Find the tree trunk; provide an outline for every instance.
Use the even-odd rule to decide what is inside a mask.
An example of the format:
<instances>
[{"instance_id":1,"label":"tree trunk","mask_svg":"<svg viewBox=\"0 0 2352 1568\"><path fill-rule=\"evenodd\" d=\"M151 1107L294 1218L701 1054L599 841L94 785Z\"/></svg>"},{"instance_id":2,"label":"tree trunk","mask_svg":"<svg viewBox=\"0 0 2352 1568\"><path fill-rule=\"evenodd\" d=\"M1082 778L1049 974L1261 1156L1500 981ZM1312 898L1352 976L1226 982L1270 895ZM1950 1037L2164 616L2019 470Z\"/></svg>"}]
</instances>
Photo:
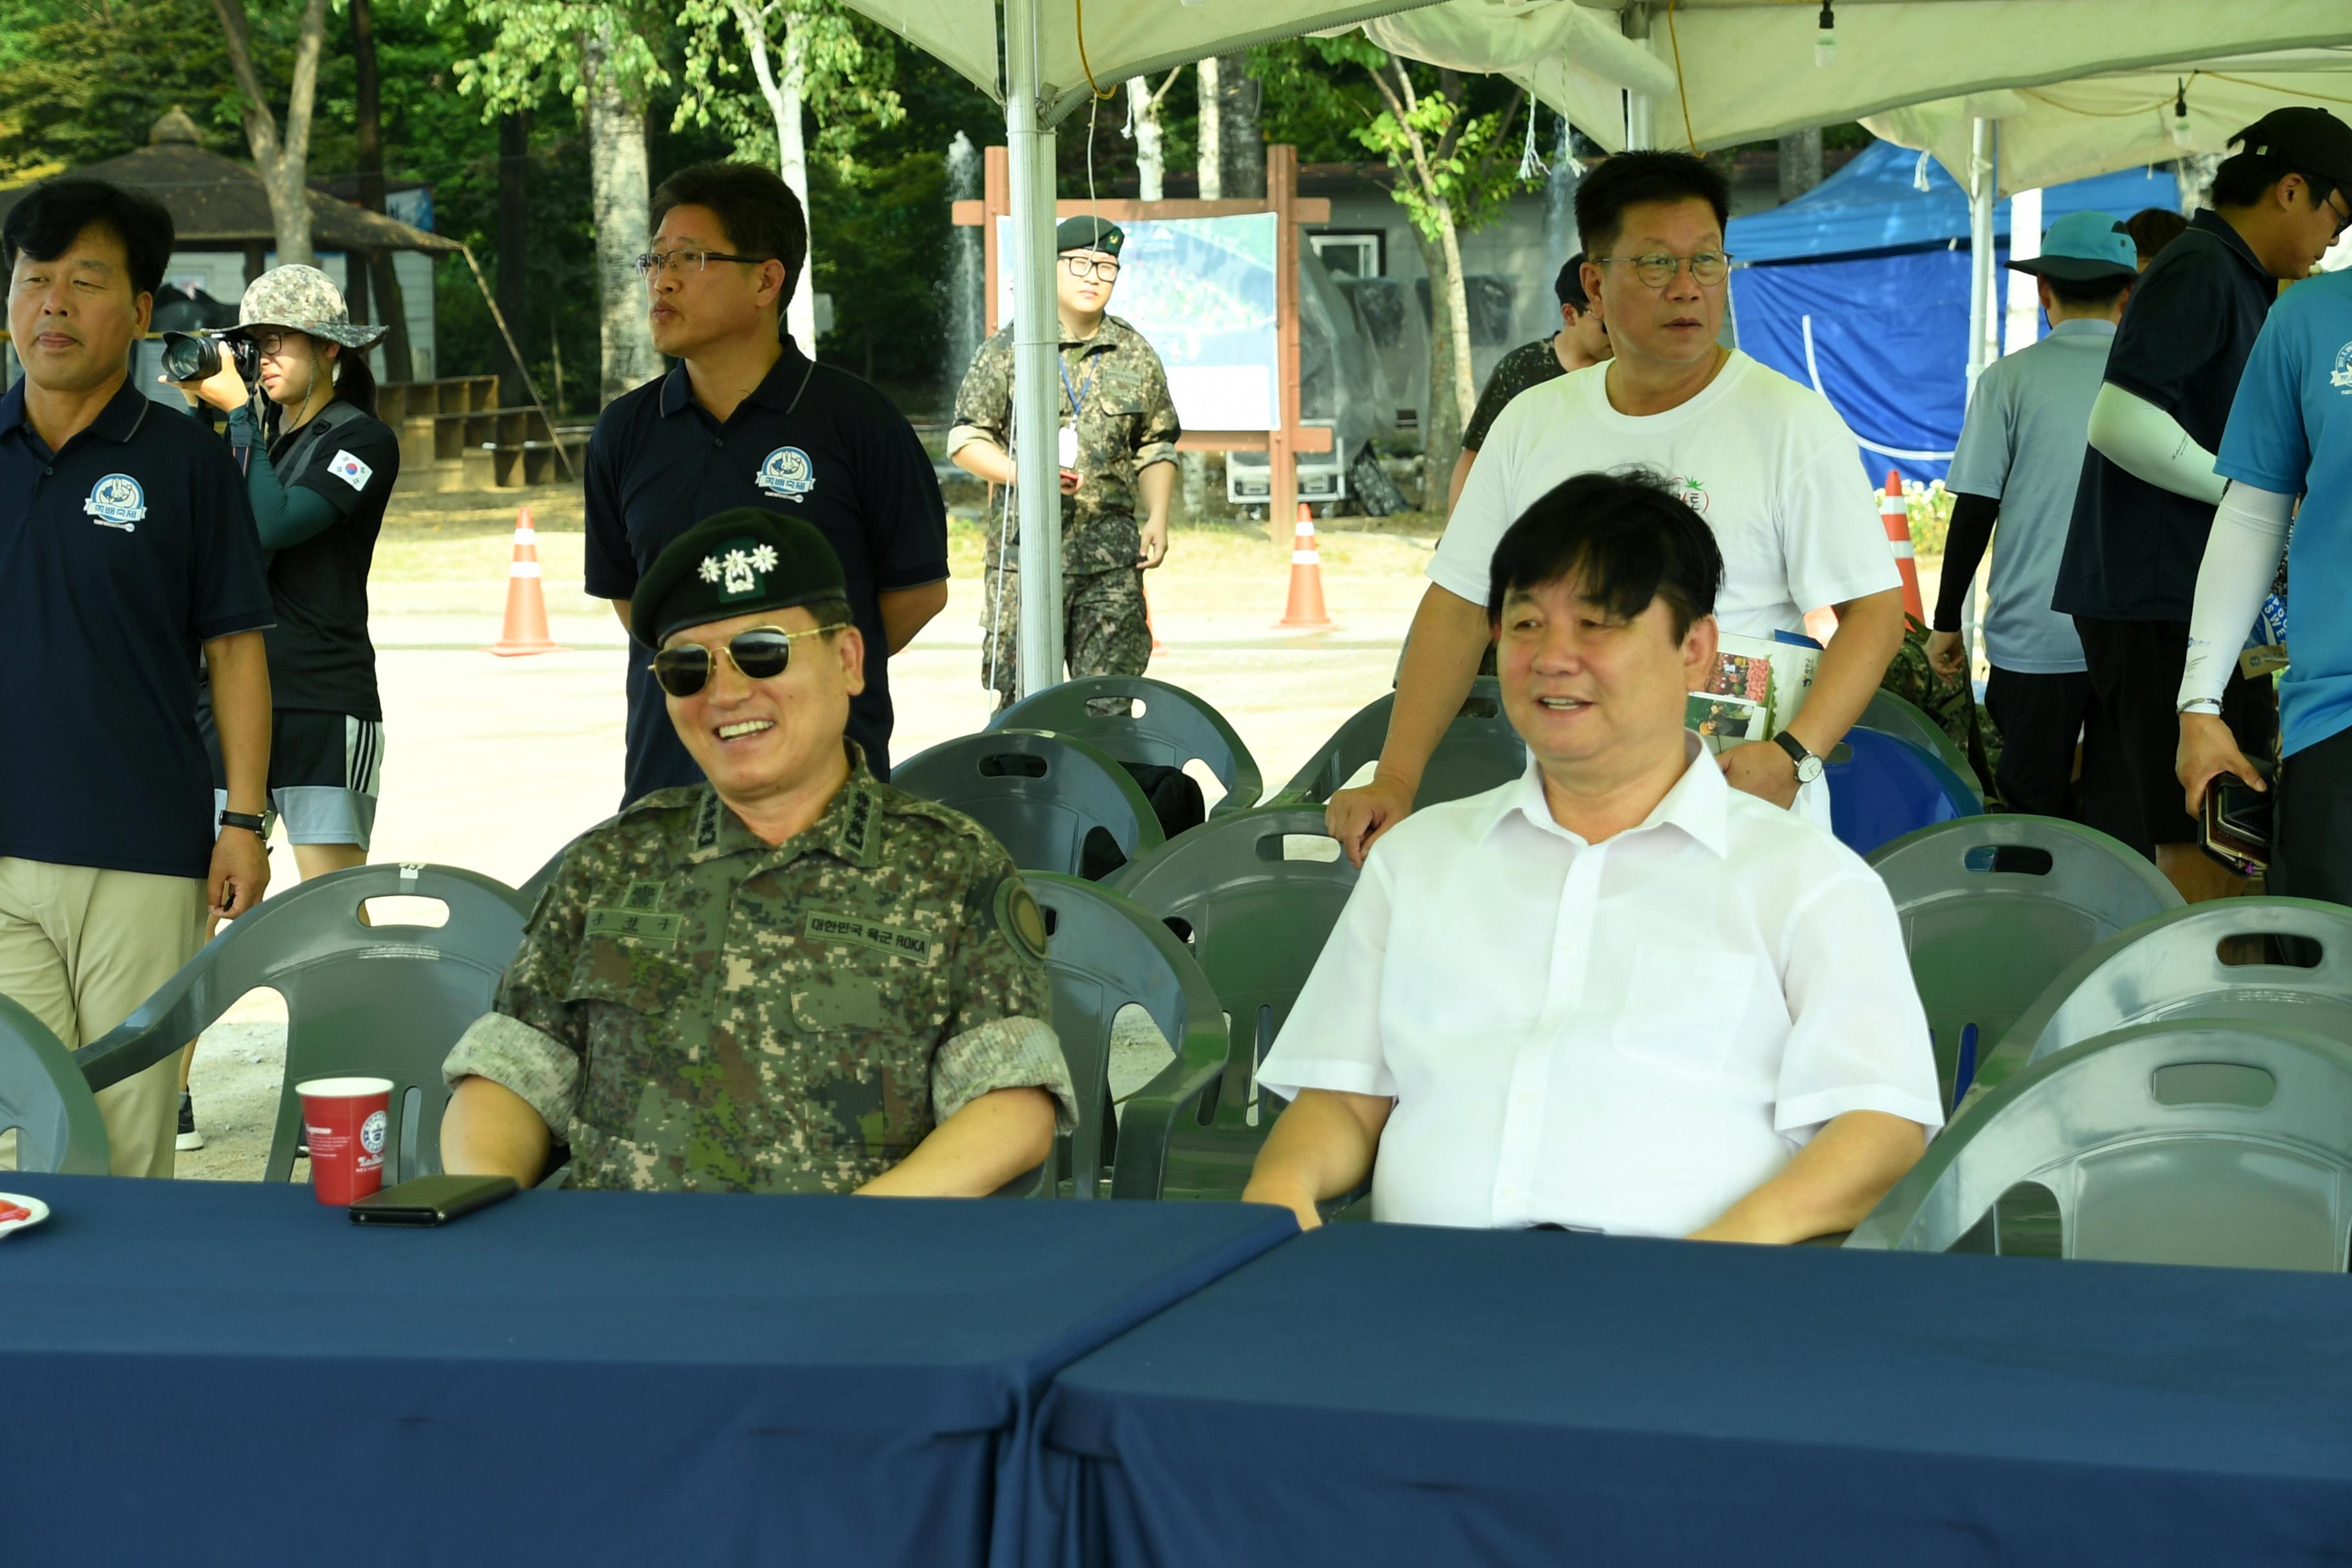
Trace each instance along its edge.
<instances>
[{"instance_id":1,"label":"tree trunk","mask_svg":"<svg viewBox=\"0 0 2352 1568\"><path fill-rule=\"evenodd\" d=\"M801 203L805 220L814 218L808 186L803 114L803 93L806 77L806 47L802 16L786 12L782 69L778 72L768 46L763 10L746 0L730 0L730 11L745 39L760 89L770 110L778 145L779 174ZM810 247L797 275L792 280L793 291L782 314L786 331L803 352L814 356L816 333L814 296L809 281L814 248L813 228Z\"/></svg>"},{"instance_id":2,"label":"tree trunk","mask_svg":"<svg viewBox=\"0 0 2352 1568\"><path fill-rule=\"evenodd\" d=\"M257 169L271 208L279 265L313 263L311 218L307 194L307 157L319 66L324 40L325 0L307 0L299 26L288 100L287 119L282 137L253 62L250 32L242 0L213 0L222 25L235 78L243 99L242 118Z\"/></svg>"},{"instance_id":3,"label":"tree trunk","mask_svg":"<svg viewBox=\"0 0 2352 1568\"><path fill-rule=\"evenodd\" d=\"M529 236L528 209L529 112L520 110L499 117L499 207L497 236L499 266L497 293L499 309L520 343L525 327L528 298ZM501 365L501 405L509 407L522 406L530 396L523 367L500 340L499 358Z\"/></svg>"},{"instance_id":4,"label":"tree trunk","mask_svg":"<svg viewBox=\"0 0 2352 1568\"><path fill-rule=\"evenodd\" d=\"M1455 352L1456 319L1452 301L1461 294L1458 279L1448 276L1448 247L1423 234L1418 226L1408 226L1420 249L1432 287L1427 406L1420 410L1420 426L1425 459L1423 510L1441 511L1459 455L1462 426L1473 402L1464 387L1467 376L1458 375Z\"/></svg>"},{"instance_id":5,"label":"tree trunk","mask_svg":"<svg viewBox=\"0 0 2352 1568\"><path fill-rule=\"evenodd\" d=\"M1223 194L1223 163L1221 153L1220 61L1216 56L1201 59L1196 66L1199 109L1196 161L1200 199L1205 200L1221 199Z\"/></svg>"},{"instance_id":6,"label":"tree trunk","mask_svg":"<svg viewBox=\"0 0 2352 1568\"><path fill-rule=\"evenodd\" d=\"M1159 104L1153 96L1147 78L1130 78L1126 85L1129 113L1133 121L1140 200L1150 202L1164 199L1164 140L1159 116Z\"/></svg>"},{"instance_id":7,"label":"tree trunk","mask_svg":"<svg viewBox=\"0 0 2352 1568\"><path fill-rule=\"evenodd\" d=\"M350 0L350 16L355 74L355 113L356 152L362 205L381 215L386 211L386 194L382 155L380 86L373 22L372 0ZM412 379L413 368L404 302L391 251L380 249L352 258L353 293L373 292L376 317L389 328L382 347L385 381L404 382Z\"/></svg>"},{"instance_id":8,"label":"tree trunk","mask_svg":"<svg viewBox=\"0 0 2352 1568\"><path fill-rule=\"evenodd\" d=\"M1215 118L1219 125L1217 142L1222 192L1228 198L1255 197L1265 197L1265 147L1260 121L1261 92L1259 84L1249 73L1246 53L1234 53L1218 58Z\"/></svg>"},{"instance_id":9,"label":"tree trunk","mask_svg":"<svg viewBox=\"0 0 2352 1568\"><path fill-rule=\"evenodd\" d=\"M660 363L652 342L645 289L635 272L634 259L648 240L650 226L645 115L642 103L630 103L605 64L611 48L608 34L587 34L582 43L593 213L596 239L601 369L600 404L608 403L660 374Z\"/></svg>"},{"instance_id":10,"label":"tree trunk","mask_svg":"<svg viewBox=\"0 0 2352 1568\"><path fill-rule=\"evenodd\" d=\"M1820 184L1822 177L1822 133L1819 127L1785 135L1778 139L1778 200L1785 204Z\"/></svg>"}]
</instances>

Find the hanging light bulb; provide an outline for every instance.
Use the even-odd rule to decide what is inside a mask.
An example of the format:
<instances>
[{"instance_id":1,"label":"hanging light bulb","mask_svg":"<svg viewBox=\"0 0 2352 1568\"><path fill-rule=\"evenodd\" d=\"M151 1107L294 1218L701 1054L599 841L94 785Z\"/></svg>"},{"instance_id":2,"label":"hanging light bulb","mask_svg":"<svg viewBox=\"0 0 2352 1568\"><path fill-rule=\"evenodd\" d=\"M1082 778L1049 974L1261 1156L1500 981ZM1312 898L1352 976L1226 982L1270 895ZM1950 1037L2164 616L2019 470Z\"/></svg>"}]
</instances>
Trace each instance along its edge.
<instances>
[{"instance_id":1,"label":"hanging light bulb","mask_svg":"<svg viewBox=\"0 0 2352 1568\"><path fill-rule=\"evenodd\" d=\"M1830 0L1824 0L1819 14L1817 33L1814 47L1814 57L1817 67L1828 67L1835 61L1837 46L1833 5Z\"/></svg>"},{"instance_id":2,"label":"hanging light bulb","mask_svg":"<svg viewBox=\"0 0 2352 1568\"><path fill-rule=\"evenodd\" d=\"M2170 138L2177 147L2185 151L2192 149L2194 136L2192 124L2185 98L2185 80L2177 79L2176 99L2169 128Z\"/></svg>"}]
</instances>

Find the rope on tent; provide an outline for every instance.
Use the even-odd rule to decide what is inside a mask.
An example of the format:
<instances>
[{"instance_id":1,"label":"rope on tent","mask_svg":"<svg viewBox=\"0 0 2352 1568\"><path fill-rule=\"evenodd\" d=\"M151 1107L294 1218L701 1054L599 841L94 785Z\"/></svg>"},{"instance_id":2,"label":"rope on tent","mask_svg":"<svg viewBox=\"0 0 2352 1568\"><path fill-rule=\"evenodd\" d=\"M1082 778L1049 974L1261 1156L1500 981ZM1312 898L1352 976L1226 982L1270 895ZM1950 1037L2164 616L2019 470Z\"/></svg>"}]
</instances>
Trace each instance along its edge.
<instances>
[{"instance_id":1,"label":"rope on tent","mask_svg":"<svg viewBox=\"0 0 2352 1568\"><path fill-rule=\"evenodd\" d=\"M1082 67L1090 89L1097 100L1108 100L1118 89L1107 91L1101 89L1093 73L1087 57L1084 33L1083 0L1074 0L1076 17L1076 36Z\"/></svg>"},{"instance_id":2,"label":"rope on tent","mask_svg":"<svg viewBox=\"0 0 2352 1568\"><path fill-rule=\"evenodd\" d=\"M1526 139L1517 175L1520 180L1529 182L1550 174L1549 168L1537 151L1536 124L1539 110L1538 102L1531 88L1528 91L1528 111Z\"/></svg>"},{"instance_id":3,"label":"rope on tent","mask_svg":"<svg viewBox=\"0 0 2352 1568\"><path fill-rule=\"evenodd\" d=\"M1698 152L1690 119L1686 86L1679 54L1678 35L1675 20L1677 0L1668 0L1667 17L1677 90L1689 150L1695 153Z\"/></svg>"}]
</instances>

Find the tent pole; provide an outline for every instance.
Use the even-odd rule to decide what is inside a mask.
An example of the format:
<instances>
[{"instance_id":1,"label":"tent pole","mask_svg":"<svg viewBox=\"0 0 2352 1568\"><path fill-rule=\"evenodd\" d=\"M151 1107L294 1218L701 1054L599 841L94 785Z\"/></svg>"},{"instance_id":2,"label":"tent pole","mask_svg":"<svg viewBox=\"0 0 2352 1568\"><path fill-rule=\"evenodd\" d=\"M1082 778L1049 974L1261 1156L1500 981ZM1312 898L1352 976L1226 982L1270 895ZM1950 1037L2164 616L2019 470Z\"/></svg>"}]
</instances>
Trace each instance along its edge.
<instances>
[{"instance_id":1,"label":"tent pole","mask_svg":"<svg viewBox=\"0 0 2352 1568\"><path fill-rule=\"evenodd\" d=\"M1019 690L1025 696L1061 681L1063 668L1061 500L1057 479L1059 424L1058 315L1053 273L1055 214L1054 136L1041 127L1038 0L1003 0L1007 129L1014 302L1013 447L1017 483L1009 503L1018 507L1021 594L1019 626Z\"/></svg>"},{"instance_id":2,"label":"tent pole","mask_svg":"<svg viewBox=\"0 0 2352 1568\"><path fill-rule=\"evenodd\" d=\"M1653 96L1629 89L1625 89L1626 120L1626 150L1652 150L1658 146L1655 126L1656 105ZM1651 25L1650 5L1643 0L1636 0L1622 12L1622 27L1625 37L1641 44L1643 48L1650 48Z\"/></svg>"},{"instance_id":3,"label":"tent pole","mask_svg":"<svg viewBox=\"0 0 2352 1568\"><path fill-rule=\"evenodd\" d=\"M1979 117L1972 123L1970 170L1971 218L1970 223L1971 284L1967 384L1969 396L1988 361L1987 347L1992 311L1994 268L1994 213L1997 186L1997 154L1992 121Z\"/></svg>"}]
</instances>

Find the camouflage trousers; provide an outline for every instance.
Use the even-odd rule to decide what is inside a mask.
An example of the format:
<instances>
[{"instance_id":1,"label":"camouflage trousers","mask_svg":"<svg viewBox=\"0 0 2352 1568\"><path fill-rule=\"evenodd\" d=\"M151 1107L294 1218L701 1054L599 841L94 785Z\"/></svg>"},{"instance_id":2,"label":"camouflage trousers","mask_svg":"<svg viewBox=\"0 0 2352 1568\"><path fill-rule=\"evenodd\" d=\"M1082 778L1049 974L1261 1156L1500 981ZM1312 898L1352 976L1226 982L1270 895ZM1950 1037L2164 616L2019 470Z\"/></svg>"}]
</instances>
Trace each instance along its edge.
<instances>
[{"instance_id":1,"label":"camouflage trousers","mask_svg":"<svg viewBox=\"0 0 2352 1568\"><path fill-rule=\"evenodd\" d=\"M1140 570L1132 567L1065 575L1064 633L1066 664L1070 677L1143 674L1150 661L1151 637L1146 620ZM1013 700L1018 692L1021 573L1009 563L1002 569L989 565L983 577L982 683L1000 694L1000 706Z\"/></svg>"}]
</instances>

